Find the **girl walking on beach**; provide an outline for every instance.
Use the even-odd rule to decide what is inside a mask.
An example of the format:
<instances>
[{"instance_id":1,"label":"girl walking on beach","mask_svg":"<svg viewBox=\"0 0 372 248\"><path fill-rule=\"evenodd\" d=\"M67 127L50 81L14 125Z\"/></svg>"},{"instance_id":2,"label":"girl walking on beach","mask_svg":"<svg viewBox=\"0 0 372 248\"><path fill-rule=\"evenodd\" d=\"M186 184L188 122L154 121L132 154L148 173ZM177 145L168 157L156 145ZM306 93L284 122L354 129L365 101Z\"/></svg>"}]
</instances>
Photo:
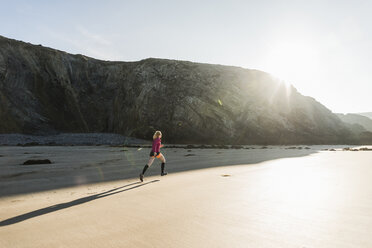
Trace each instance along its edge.
<instances>
[{"instance_id":1,"label":"girl walking on beach","mask_svg":"<svg viewBox=\"0 0 372 248\"><path fill-rule=\"evenodd\" d=\"M143 169L143 170L139 177L140 177L141 182L143 182L143 178L146 171L152 164L156 158L160 159L162 163L161 164L161 176L163 176L167 175L167 172L164 171L165 167L165 163L166 161L164 156L160 152L160 148L164 146L162 145L161 144L161 139L162 135L161 131L156 131L153 137L152 149L150 153L150 157L148 162Z\"/></svg>"}]
</instances>

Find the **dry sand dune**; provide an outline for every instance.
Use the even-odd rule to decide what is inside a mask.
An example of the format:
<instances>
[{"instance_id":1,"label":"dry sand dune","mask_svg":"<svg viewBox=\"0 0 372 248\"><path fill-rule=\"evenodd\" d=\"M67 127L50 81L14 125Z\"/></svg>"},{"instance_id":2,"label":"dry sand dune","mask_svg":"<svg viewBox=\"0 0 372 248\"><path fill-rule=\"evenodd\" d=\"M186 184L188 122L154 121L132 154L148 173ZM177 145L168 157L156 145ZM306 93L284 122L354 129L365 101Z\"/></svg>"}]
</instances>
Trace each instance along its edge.
<instances>
[{"instance_id":1,"label":"dry sand dune","mask_svg":"<svg viewBox=\"0 0 372 248\"><path fill-rule=\"evenodd\" d=\"M1 149L0 163L7 160L8 166L1 165L2 169L0 208L0 247L309 247L372 247L372 189L371 185L372 171L372 152L331 151L320 151L319 147L308 150L287 150L280 148L245 150L195 150L171 149L166 151L171 174L165 177L155 175L146 177L144 184L128 177L137 174L146 157L132 150L132 158L120 158L124 153L115 150L123 148L94 147L53 148L31 147L27 148L10 147ZM50 170L41 165L30 167L38 172L16 176L11 180L4 177L5 173L21 173L12 169L26 158L24 152L35 153L44 148L42 156L48 155L51 160L56 161L63 158L67 162L55 163ZM58 183L64 178L72 182L73 174L79 171L87 175L84 182L94 182L93 169L89 167L80 167L88 162L101 163L102 180L107 174L111 181L98 182L81 185L64 184ZM31 189L28 194L22 194L20 183ZM56 183L43 181L53 175ZM152 173L158 173L159 166L150 169ZM68 149L75 150L70 152L70 158L65 154ZM133 165L129 166L126 161L132 161ZM116 179L112 174L119 174ZM68 164L75 159L76 163ZM119 162L126 168L121 168Z\"/></svg>"}]
</instances>

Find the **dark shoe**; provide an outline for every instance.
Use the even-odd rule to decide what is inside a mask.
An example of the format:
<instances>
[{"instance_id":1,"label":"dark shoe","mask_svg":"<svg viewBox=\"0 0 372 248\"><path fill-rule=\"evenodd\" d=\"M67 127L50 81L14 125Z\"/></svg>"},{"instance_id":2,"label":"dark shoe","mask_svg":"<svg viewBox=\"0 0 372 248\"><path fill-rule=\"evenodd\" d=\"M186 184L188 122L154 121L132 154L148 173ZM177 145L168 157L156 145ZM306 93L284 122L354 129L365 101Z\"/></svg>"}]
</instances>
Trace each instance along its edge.
<instances>
[{"instance_id":1,"label":"dark shoe","mask_svg":"<svg viewBox=\"0 0 372 248\"><path fill-rule=\"evenodd\" d=\"M162 171L161 176L164 176L168 174L167 172L163 172Z\"/></svg>"},{"instance_id":2,"label":"dark shoe","mask_svg":"<svg viewBox=\"0 0 372 248\"><path fill-rule=\"evenodd\" d=\"M139 176L141 182L143 182L143 176L145 176L141 173Z\"/></svg>"}]
</instances>

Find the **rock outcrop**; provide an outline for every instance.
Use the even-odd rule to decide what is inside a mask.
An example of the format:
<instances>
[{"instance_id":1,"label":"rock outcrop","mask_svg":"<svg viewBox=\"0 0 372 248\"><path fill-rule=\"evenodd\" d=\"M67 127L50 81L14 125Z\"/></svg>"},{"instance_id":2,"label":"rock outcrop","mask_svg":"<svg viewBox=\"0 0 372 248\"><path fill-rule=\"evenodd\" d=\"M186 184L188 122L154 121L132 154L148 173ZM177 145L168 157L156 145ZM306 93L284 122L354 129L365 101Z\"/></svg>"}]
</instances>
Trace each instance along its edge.
<instances>
[{"instance_id":1,"label":"rock outcrop","mask_svg":"<svg viewBox=\"0 0 372 248\"><path fill-rule=\"evenodd\" d=\"M51 134L62 132L106 132L141 138L151 138L154 129L162 130L164 134L163 141L171 143L248 144L316 144L357 143L357 135L333 113L313 98L301 95L293 86L288 87L283 83L264 72L236 67L160 59L147 59L136 62L112 62L98 60L81 55L72 55L65 52L0 37L0 133Z\"/></svg>"}]
</instances>

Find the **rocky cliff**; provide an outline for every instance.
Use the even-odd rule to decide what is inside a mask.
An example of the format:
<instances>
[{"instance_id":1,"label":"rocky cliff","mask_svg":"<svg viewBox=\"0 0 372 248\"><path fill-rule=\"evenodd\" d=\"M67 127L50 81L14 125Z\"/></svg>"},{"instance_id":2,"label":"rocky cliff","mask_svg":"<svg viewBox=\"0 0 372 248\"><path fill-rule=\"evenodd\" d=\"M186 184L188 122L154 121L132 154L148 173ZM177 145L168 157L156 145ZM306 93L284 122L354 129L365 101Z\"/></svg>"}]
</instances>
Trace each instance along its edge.
<instances>
[{"instance_id":1,"label":"rocky cliff","mask_svg":"<svg viewBox=\"0 0 372 248\"><path fill-rule=\"evenodd\" d=\"M72 55L65 52L0 37L0 133L51 134L61 132L106 132L141 138L151 138L154 129L162 130L164 134L164 141L175 143L276 144L289 144L300 143L305 144L356 143L358 135L329 110L312 98L301 95L295 88L287 86L265 72L228 66L214 65L162 59L148 59L136 62L112 62L98 60L81 55Z\"/></svg>"}]
</instances>

